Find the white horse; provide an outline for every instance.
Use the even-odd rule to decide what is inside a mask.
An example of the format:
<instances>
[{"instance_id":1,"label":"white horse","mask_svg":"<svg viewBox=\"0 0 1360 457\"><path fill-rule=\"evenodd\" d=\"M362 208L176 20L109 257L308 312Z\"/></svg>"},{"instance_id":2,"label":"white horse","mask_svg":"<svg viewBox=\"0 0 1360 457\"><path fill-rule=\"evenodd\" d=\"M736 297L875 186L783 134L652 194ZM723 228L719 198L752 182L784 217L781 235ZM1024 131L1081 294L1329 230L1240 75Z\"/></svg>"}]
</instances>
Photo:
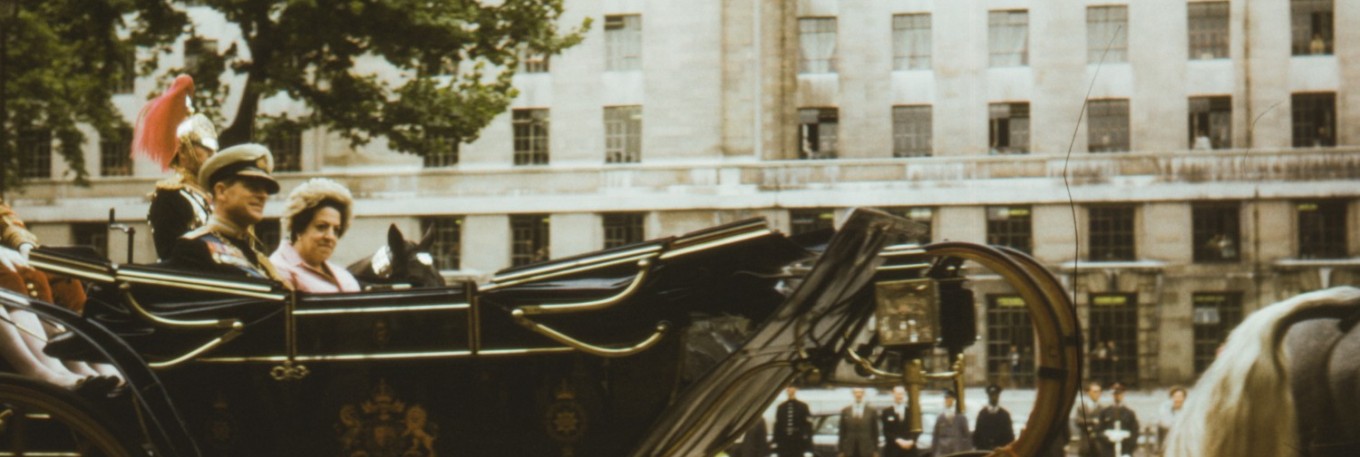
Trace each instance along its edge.
<instances>
[{"instance_id":1,"label":"white horse","mask_svg":"<svg viewBox=\"0 0 1360 457\"><path fill-rule=\"evenodd\" d=\"M1343 315L1346 308L1360 307L1360 289L1353 287L1337 287L1303 294L1256 311L1231 333L1218 358L1202 376L1190 393L1181 415L1168 438L1165 456L1171 457L1284 456L1306 455L1303 448L1316 446L1319 441L1356 438L1319 436L1301 437L1300 430L1315 430L1310 422L1329 420L1311 408L1330 399L1313 394L1311 404L1300 413L1296 409L1299 384L1291 388L1291 371L1304 388L1326 392L1329 386L1327 366L1331 350L1344 333L1332 318L1323 325L1297 326L1286 342L1285 335L1294 323L1329 310L1332 317ZM1321 379L1310 379L1309 374L1297 375L1299 371L1319 374ZM1301 369L1301 365L1319 364L1321 369ZM1354 410L1358 404L1340 406ZM1337 452L1314 452L1329 455Z\"/></svg>"}]
</instances>

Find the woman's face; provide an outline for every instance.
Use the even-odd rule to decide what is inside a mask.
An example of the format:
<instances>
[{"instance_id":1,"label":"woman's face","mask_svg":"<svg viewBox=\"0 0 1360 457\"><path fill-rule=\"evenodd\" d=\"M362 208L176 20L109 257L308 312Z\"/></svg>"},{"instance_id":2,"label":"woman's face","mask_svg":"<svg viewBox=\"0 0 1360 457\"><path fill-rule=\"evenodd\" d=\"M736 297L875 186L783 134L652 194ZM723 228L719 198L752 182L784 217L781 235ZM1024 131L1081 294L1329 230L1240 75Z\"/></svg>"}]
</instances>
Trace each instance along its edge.
<instances>
[{"instance_id":1,"label":"woman's face","mask_svg":"<svg viewBox=\"0 0 1360 457\"><path fill-rule=\"evenodd\" d=\"M332 256L340 235L341 214L336 209L329 207L320 207L308 224L293 242L293 246L306 264L315 267L319 267Z\"/></svg>"}]
</instances>

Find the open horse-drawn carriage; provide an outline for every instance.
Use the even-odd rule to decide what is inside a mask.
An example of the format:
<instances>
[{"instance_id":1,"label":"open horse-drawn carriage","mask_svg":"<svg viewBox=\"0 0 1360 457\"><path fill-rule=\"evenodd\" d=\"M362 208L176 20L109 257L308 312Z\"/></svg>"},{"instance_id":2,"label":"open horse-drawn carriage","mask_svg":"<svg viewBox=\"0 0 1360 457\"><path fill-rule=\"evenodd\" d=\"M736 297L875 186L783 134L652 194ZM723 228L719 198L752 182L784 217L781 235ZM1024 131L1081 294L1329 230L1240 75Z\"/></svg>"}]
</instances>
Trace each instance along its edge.
<instances>
[{"instance_id":1,"label":"open horse-drawn carriage","mask_svg":"<svg viewBox=\"0 0 1360 457\"><path fill-rule=\"evenodd\" d=\"M841 373L857 373L851 382L908 385L914 401L930 380L962 382L962 363L949 373L926 374L919 361L935 347L947 347L953 357L974 340L973 305L964 274L977 265L1008 279L1032 311L1037 333L1038 399L1023 434L1008 450L1032 456L1059 438L1079 380L1079 334L1073 308L1056 280L1026 255L967 243L894 244L918 229L910 222L870 210L856 210L831 239L791 239L754 220L498 272L487 282L326 295L295 294L270 283L213 278L181 271L35 252L30 263L47 272L79 278L91 285L84 316L18 294L0 292L3 306L29 309L67 331L48 343L48 352L59 357L112 363L128 384L121 396L91 399L11 375L0 376L0 456L65 451L61 455L314 455L381 456L473 455L707 456L715 454L752 425L784 386L801 377L810 382L846 381Z\"/></svg>"}]
</instances>

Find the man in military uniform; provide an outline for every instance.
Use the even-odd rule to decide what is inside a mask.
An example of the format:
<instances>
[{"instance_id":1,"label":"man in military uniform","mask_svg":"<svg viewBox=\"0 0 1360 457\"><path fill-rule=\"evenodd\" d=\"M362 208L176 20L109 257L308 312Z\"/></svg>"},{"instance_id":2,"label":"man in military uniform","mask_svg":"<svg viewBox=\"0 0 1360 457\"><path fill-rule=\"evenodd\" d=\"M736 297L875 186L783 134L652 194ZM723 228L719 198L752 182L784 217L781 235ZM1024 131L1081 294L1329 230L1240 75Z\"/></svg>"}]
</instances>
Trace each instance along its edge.
<instances>
[{"instance_id":1,"label":"man in military uniform","mask_svg":"<svg viewBox=\"0 0 1360 457\"><path fill-rule=\"evenodd\" d=\"M779 457L804 457L805 453L811 450L812 432L810 409L807 404L796 399L797 387L789 386L786 390L787 400L779 405L776 411L776 420L773 440Z\"/></svg>"},{"instance_id":2,"label":"man in military uniform","mask_svg":"<svg viewBox=\"0 0 1360 457\"><path fill-rule=\"evenodd\" d=\"M1011 443L1014 439L1013 424L1009 411L999 405L999 396L1002 390L998 384L992 383L985 389L988 396L988 404L978 413L973 434L973 443L976 450L989 451Z\"/></svg>"},{"instance_id":3,"label":"man in military uniform","mask_svg":"<svg viewBox=\"0 0 1360 457\"><path fill-rule=\"evenodd\" d=\"M158 259L169 259L174 245L182 235L205 225L212 214L209 191L200 185L198 177L203 163L218 150L217 133L211 122L203 114L194 114L190 101L194 88L193 79L187 75L180 75L166 92L146 104L138 115L131 155L149 158L164 170L174 169L174 176L157 183L154 191L149 195L151 199L148 215Z\"/></svg>"},{"instance_id":4,"label":"man in military uniform","mask_svg":"<svg viewBox=\"0 0 1360 457\"><path fill-rule=\"evenodd\" d=\"M1111 387L1113 398L1113 403L1102 410L1099 415L1099 441L1104 457L1121 457L1135 453L1139 435L1139 424L1135 413L1123 403L1125 389L1123 385L1117 382Z\"/></svg>"},{"instance_id":5,"label":"man in military uniform","mask_svg":"<svg viewBox=\"0 0 1360 457\"><path fill-rule=\"evenodd\" d=\"M229 276L274 280L288 285L274 270L261 243L253 234L253 226L262 220L265 204L269 196L278 192L279 184L270 176L273 166L272 155L265 146L257 144L242 144L225 149L205 161L200 170L199 180L212 194L214 206L213 213L207 224L184 235L177 241L167 265L174 267Z\"/></svg>"}]
</instances>

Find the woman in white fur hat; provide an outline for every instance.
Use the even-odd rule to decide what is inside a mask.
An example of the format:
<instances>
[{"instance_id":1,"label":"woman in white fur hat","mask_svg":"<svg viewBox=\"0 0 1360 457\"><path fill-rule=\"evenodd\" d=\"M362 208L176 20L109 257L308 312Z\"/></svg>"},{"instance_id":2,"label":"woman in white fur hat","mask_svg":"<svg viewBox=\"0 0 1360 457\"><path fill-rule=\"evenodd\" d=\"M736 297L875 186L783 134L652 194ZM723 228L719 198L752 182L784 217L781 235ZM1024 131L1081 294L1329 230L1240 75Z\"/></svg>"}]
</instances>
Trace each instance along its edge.
<instances>
[{"instance_id":1,"label":"woman in white fur hat","mask_svg":"<svg viewBox=\"0 0 1360 457\"><path fill-rule=\"evenodd\" d=\"M358 292L360 287L355 277L344 268L329 261L341 237L349 227L352 219L352 194L342 185L326 178L314 178L300 185L289 194L281 221L284 233L288 234L287 241L282 242L270 258L280 275L291 281L298 291L316 293Z\"/></svg>"}]
</instances>

